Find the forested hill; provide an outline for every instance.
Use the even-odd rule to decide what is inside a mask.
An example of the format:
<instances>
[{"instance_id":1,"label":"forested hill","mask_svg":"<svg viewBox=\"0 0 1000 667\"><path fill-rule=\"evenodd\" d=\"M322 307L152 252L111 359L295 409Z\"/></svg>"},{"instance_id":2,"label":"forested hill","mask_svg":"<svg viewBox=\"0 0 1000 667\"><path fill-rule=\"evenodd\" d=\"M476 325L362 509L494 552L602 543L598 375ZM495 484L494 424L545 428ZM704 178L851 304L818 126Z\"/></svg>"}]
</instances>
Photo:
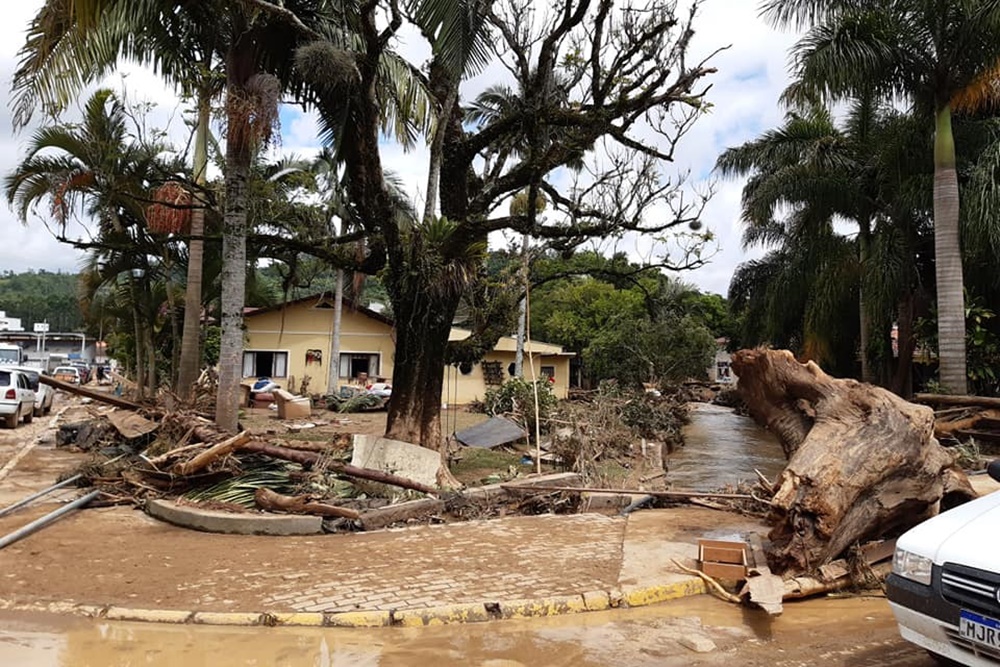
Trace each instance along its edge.
<instances>
[{"instance_id":1,"label":"forested hill","mask_svg":"<svg viewBox=\"0 0 1000 667\"><path fill-rule=\"evenodd\" d=\"M83 329L83 317L79 307L78 284L79 274L55 273L45 271L18 273L6 271L0 274L0 311L4 311L8 317L21 318L24 329L31 331L34 323L48 321L51 331L73 331Z\"/></svg>"}]
</instances>

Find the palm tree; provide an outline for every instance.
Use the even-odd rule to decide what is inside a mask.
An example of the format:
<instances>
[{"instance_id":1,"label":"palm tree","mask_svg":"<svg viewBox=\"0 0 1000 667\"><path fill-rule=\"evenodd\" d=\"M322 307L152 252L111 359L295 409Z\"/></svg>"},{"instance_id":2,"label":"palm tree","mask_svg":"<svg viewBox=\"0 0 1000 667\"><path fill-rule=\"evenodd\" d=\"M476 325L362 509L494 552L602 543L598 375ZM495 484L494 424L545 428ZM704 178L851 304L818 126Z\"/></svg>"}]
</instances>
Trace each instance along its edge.
<instances>
[{"instance_id":1,"label":"palm tree","mask_svg":"<svg viewBox=\"0 0 1000 667\"><path fill-rule=\"evenodd\" d=\"M236 429L242 364L242 323L246 276L246 183L254 152L269 137L277 119L277 105L282 81L290 81L291 55L298 41L299 31L268 12L254 12L241 2L222 0L194 3L173 0L49 0L33 21L14 88L24 95L18 105L22 119L38 100L59 103L88 80L88 73L109 70L120 56L152 64L170 80L196 89L200 131L196 135L196 163L206 157L207 117L214 81L213 66L222 64L225 76L227 126L221 315L223 332L216 419L222 428ZM184 330L197 330L201 311L200 296L195 306L193 291L202 285L198 270L190 277ZM182 355L183 378L181 390L194 379L191 371L197 361L198 336L185 336L188 352ZM313 15L318 1L302 0L285 4L287 10ZM189 262L198 265L199 249L192 247ZM193 220L192 239L201 239L195 224ZM195 172L202 179L205 172L198 163Z\"/></svg>"},{"instance_id":2,"label":"palm tree","mask_svg":"<svg viewBox=\"0 0 1000 667\"><path fill-rule=\"evenodd\" d=\"M761 13L777 25L809 25L809 30L793 49L797 79L786 93L788 99L800 101L819 97L838 100L857 96L862 91L871 90L887 99L902 97L910 101L918 113L934 120L934 214L939 340L940 381L947 390L958 394L966 392L965 317L959 223L959 192L952 122L952 110L976 108L994 94L993 79L1000 56L1000 4L992 0L972 0L942 3L935 0L871 0L862 3L851 0L767 0Z\"/></svg>"},{"instance_id":3,"label":"palm tree","mask_svg":"<svg viewBox=\"0 0 1000 667\"><path fill-rule=\"evenodd\" d=\"M147 233L144 216L149 197L148 184L159 179L168 168L157 160L163 146L146 144L129 135L127 109L110 91L98 90L84 106L84 121L78 125L57 124L36 130L29 143L27 155L13 172L6 176L4 184L7 197L24 223L39 204L46 204L64 239L66 225L77 210L96 221L98 233L95 242L82 244L90 248L92 264L101 266L101 284L120 280L131 296L133 333L135 342L137 382L140 395L156 384L151 334L153 308L149 300L155 278L152 266L160 263L151 260L163 247Z\"/></svg>"}]
</instances>

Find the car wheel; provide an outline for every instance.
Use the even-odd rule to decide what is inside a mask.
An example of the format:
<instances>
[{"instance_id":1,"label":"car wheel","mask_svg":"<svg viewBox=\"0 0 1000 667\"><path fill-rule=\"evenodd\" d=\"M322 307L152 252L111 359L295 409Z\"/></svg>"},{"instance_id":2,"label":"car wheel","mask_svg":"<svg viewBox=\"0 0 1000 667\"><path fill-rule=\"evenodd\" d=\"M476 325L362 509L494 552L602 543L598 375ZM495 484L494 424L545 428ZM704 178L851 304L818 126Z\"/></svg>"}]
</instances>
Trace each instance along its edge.
<instances>
[{"instance_id":1,"label":"car wheel","mask_svg":"<svg viewBox=\"0 0 1000 667\"><path fill-rule=\"evenodd\" d=\"M962 667L962 663L956 661L928 650L927 652L932 659L939 665L946 667Z\"/></svg>"},{"instance_id":2,"label":"car wheel","mask_svg":"<svg viewBox=\"0 0 1000 667\"><path fill-rule=\"evenodd\" d=\"M33 420L34 415L33 408L30 410L24 415L24 419L23 420L25 424L30 424Z\"/></svg>"},{"instance_id":3,"label":"car wheel","mask_svg":"<svg viewBox=\"0 0 1000 667\"><path fill-rule=\"evenodd\" d=\"M9 429L16 429L18 421L18 417L17 413L5 416L5 427Z\"/></svg>"}]
</instances>

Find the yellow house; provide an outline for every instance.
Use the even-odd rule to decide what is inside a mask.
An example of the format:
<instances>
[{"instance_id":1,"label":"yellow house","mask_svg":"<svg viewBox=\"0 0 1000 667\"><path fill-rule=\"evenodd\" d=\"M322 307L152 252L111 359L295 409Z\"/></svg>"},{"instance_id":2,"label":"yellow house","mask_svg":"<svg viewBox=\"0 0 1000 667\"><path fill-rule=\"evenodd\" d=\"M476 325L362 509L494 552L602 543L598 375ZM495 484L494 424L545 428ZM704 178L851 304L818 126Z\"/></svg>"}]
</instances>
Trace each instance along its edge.
<instances>
[{"instance_id":1,"label":"yellow house","mask_svg":"<svg viewBox=\"0 0 1000 667\"><path fill-rule=\"evenodd\" d=\"M325 294L298 299L278 306L253 310L245 314L246 341L243 364L243 375L246 382L266 375L284 386L294 377L297 387L305 376L309 377L308 392L326 394L328 383L328 361L331 356L334 306L334 297ZM392 320L371 309L353 304L345 299L341 320L340 354L338 375L342 384L356 383L359 378L367 378L369 382L383 380L391 384L393 371L394 333ZM499 339L495 348L478 364L445 368L443 403L464 404L483 397L488 387L498 385L512 376L517 342L512 336ZM566 352L559 346L531 340L525 347L524 376L530 381L533 371L528 363L529 351L533 360L535 378L549 378L556 397L567 398L572 352ZM456 328L450 334L450 340L460 340L470 335L470 331Z\"/></svg>"}]
</instances>

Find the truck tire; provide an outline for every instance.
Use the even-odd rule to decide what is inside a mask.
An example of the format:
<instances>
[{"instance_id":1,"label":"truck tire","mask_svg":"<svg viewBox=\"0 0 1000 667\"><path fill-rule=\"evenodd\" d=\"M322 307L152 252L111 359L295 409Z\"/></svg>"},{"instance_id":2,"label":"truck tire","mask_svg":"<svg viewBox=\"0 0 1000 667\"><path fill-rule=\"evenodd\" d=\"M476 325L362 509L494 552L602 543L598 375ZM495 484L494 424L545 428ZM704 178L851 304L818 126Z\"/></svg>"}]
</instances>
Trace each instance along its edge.
<instances>
[{"instance_id":1,"label":"truck tire","mask_svg":"<svg viewBox=\"0 0 1000 667\"><path fill-rule=\"evenodd\" d=\"M34 415L33 408L32 406L32 410L27 411L25 415L23 420L25 424L30 424L33 420Z\"/></svg>"}]
</instances>

